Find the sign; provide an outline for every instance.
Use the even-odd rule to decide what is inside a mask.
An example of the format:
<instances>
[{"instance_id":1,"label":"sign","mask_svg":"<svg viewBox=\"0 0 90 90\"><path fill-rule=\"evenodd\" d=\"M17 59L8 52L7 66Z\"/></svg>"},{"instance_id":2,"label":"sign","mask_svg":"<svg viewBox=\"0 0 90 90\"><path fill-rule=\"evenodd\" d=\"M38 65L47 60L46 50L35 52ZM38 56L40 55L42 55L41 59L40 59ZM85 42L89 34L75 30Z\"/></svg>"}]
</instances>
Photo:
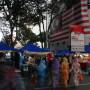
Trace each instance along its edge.
<instances>
[{"instance_id":1,"label":"sign","mask_svg":"<svg viewBox=\"0 0 90 90\"><path fill-rule=\"evenodd\" d=\"M76 51L77 52L84 51L84 34L76 32L71 32L71 51Z\"/></svg>"}]
</instances>

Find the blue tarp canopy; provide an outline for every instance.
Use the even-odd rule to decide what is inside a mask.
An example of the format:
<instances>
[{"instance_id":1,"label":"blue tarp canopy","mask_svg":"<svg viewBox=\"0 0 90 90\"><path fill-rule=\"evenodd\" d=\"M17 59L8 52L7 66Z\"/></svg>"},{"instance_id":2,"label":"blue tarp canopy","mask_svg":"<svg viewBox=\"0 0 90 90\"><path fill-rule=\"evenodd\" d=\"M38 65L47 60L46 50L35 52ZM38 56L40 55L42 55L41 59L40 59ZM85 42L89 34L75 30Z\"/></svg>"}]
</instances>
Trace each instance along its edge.
<instances>
[{"instance_id":1,"label":"blue tarp canopy","mask_svg":"<svg viewBox=\"0 0 90 90\"><path fill-rule=\"evenodd\" d=\"M73 53L75 53L69 50L60 50L56 52L56 56L59 56L68 55Z\"/></svg>"},{"instance_id":2,"label":"blue tarp canopy","mask_svg":"<svg viewBox=\"0 0 90 90\"><path fill-rule=\"evenodd\" d=\"M14 51L17 50L13 48L2 42L0 42L0 51Z\"/></svg>"},{"instance_id":3,"label":"blue tarp canopy","mask_svg":"<svg viewBox=\"0 0 90 90\"><path fill-rule=\"evenodd\" d=\"M29 54L36 54L41 55L45 55L49 53L50 53L50 49L46 48L41 48L36 45L32 43L28 43L23 47L19 50L19 51L23 53L25 51Z\"/></svg>"},{"instance_id":4,"label":"blue tarp canopy","mask_svg":"<svg viewBox=\"0 0 90 90\"><path fill-rule=\"evenodd\" d=\"M72 53L76 53L69 50L60 50L56 52L56 55L59 56L68 55ZM85 51L79 53L90 53L90 45L85 45Z\"/></svg>"},{"instance_id":5,"label":"blue tarp canopy","mask_svg":"<svg viewBox=\"0 0 90 90\"><path fill-rule=\"evenodd\" d=\"M24 52L23 51L36 52L41 52L42 51L40 47L37 46L32 43L28 43L18 51Z\"/></svg>"},{"instance_id":6,"label":"blue tarp canopy","mask_svg":"<svg viewBox=\"0 0 90 90\"><path fill-rule=\"evenodd\" d=\"M83 52L87 53L90 53L90 45L85 45L85 51Z\"/></svg>"},{"instance_id":7,"label":"blue tarp canopy","mask_svg":"<svg viewBox=\"0 0 90 90\"><path fill-rule=\"evenodd\" d=\"M50 49L48 48L41 48L42 50L42 52L50 52Z\"/></svg>"},{"instance_id":8,"label":"blue tarp canopy","mask_svg":"<svg viewBox=\"0 0 90 90\"><path fill-rule=\"evenodd\" d=\"M84 47L84 51L80 52L81 53L90 53L90 45L85 45Z\"/></svg>"}]
</instances>

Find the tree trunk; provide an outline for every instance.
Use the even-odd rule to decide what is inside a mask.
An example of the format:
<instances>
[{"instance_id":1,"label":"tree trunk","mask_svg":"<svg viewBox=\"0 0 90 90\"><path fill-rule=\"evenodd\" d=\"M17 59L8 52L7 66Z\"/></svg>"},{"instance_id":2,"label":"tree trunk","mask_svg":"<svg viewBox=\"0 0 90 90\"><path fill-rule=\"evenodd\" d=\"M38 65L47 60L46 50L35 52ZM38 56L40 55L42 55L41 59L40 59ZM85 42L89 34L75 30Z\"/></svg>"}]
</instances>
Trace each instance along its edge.
<instances>
[{"instance_id":1,"label":"tree trunk","mask_svg":"<svg viewBox=\"0 0 90 90\"><path fill-rule=\"evenodd\" d=\"M41 46L43 49L43 45L42 38L41 28L40 21L39 23L39 28L40 34L41 42Z\"/></svg>"},{"instance_id":2,"label":"tree trunk","mask_svg":"<svg viewBox=\"0 0 90 90\"><path fill-rule=\"evenodd\" d=\"M47 30L47 26L48 28L47 24L48 26L47 21L47 16L48 18L47 13L46 11L46 40L47 46L45 47L49 48L49 37L48 39L49 32Z\"/></svg>"},{"instance_id":3,"label":"tree trunk","mask_svg":"<svg viewBox=\"0 0 90 90\"><path fill-rule=\"evenodd\" d=\"M47 43L46 36L45 25L44 26L43 15L42 18L42 22L44 34L45 36L44 47L47 47Z\"/></svg>"},{"instance_id":4,"label":"tree trunk","mask_svg":"<svg viewBox=\"0 0 90 90\"><path fill-rule=\"evenodd\" d=\"M14 27L12 25L10 21L10 27L11 31L10 42L10 46L14 47L13 40L13 31Z\"/></svg>"}]
</instances>

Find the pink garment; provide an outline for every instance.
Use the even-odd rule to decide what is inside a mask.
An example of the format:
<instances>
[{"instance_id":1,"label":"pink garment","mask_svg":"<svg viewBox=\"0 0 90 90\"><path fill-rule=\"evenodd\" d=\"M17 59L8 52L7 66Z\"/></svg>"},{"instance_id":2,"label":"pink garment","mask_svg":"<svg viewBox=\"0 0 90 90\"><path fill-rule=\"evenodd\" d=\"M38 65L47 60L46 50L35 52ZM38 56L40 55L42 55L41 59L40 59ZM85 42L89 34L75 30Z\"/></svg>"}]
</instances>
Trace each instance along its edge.
<instances>
[{"instance_id":1,"label":"pink garment","mask_svg":"<svg viewBox=\"0 0 90 90\"><path fill-rule=\"evenodd\" d=\"M78 77L81 72L80 65L78 62L74 62L72 65L71 71L72 69L73 73L73 78L75 86L78 86L79 84L79 78Z\"/></svg>"}]
</instances>

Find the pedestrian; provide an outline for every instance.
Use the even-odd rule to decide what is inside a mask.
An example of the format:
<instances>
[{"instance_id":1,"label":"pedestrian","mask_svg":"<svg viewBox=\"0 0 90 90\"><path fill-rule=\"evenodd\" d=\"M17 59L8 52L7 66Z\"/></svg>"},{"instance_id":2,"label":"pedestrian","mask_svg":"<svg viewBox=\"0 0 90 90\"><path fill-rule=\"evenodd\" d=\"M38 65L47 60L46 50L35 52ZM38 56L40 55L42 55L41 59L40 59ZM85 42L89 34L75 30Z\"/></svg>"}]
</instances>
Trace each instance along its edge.
<instances>
[{"instance_id":1,"label":"pedestrian","mask_svg":"<svg viewBox=\"0 0 90 90\"><path fill-rule=\"evenodd\" d=\"M19 52L14 52L13 60L15 65L15 68L19 69L20 65L19 67L20 61L20 56Z\"/></svg>"},{"instance_id":2,"label":"pedestrian","mask_svg":"<svg viewBox=\"0 0 90 90\"><path fill-rule=\"evenodd\" d=\"M54 88L58 87L59 83L59 76L60 72L59 74L60 69L59 71L60 67L59 69L60 65L60 63L58 59L59 58L54 58L54 60L52 64L52 76L53 86Z\"/></svg>"},{"instance_id":3,"label":"pedestrian","mask_svg":"<svg viewBox=\"0 0 90 90\"><path fill-rule=\"evenodd\" d=\"M69 70L70 70L72 66L72 61L71 63L72 59L73 58L69 57ZM71 76L71 72L69 72L69 76L68 83L69 84Z\"/></svg>"},{"instance_id":4,"label":"pedestrian","mask_svg":"<svg viewBox=\"0 0 90 90\"><path fill-rule=\"evenodd\" d=\"M0 53L0 90L26 90L25 87L24 83L19 73L16 72L16 68L12 66L8 65L3 56L4 56L4 53Z\"/></svg>"},{"instance_id":5,"label":"pedestrian","mask_svg":"<svg viewBox=\"0 0 90 90\"><path fill-rule=\"evenodd\" d=\"M73 59L73 61L72 66L70 71L71 73L71 78L70 82L72 82L69 84L74 84L75 87L79 86L79 82L80 78L79 76L82 74L79 62L78 63L78 58L77 58Z\"/></svg>"},{"instance_id":6,"label":"pedestrian","mask_svg":"<svg viewBox=\"0 0 90 90\"><path fill-rule=\"evenodd\" d=\"M20 53L20 59L19 66L21 70L24 63L25 64L24 54L22 53Z\"/></svg>"},{"instance_id":7,"label":"pedestrian","mask_svg":"<svg viewBox=\"0 0 90 90\"><path fill-rule=\"evenodd\" d=\"M32 79L31 82L33 87L35 87L35 86L37 82L37 71L34 71L32 75Z\"/></svg>"},{"instance_id":8,"label":"pedestrian","mask_svg":"<svg viewBox=\"0 0 90 90\"><path fill-rule=\"evenodd\" d=\"M42 59L40 62L39 66L37 66L38 78L38 79L37 83L39 87L41 87L45 85L45 81L46 71L46 64L45 60Z\"/></svg>"},{"instance_id":9,"label":"pedestrian","mask_svg":"<svg viewBox=\"0 0 90 90\"><path fill-rule=\"evenodd\" d=\"M50 54L48 54L46 58L47 64L47 72L48 82L48 86L52 86L52 81L53 83L52 78L52 64L54 60L54 55Z\"/></svg>"},{"instance_id":10,"label":"pedestrian","mask_svg":"<svg viewBox=\"0 0 90 90\"><path fill-rule=\"evenodd\" d=\"M68 83L69 75L69 65L68 60L65 56L63 59L63 61L61 65L61 73L62 79L62 83L66 89L68 87Z\"/></svg>"}]
</instances>

